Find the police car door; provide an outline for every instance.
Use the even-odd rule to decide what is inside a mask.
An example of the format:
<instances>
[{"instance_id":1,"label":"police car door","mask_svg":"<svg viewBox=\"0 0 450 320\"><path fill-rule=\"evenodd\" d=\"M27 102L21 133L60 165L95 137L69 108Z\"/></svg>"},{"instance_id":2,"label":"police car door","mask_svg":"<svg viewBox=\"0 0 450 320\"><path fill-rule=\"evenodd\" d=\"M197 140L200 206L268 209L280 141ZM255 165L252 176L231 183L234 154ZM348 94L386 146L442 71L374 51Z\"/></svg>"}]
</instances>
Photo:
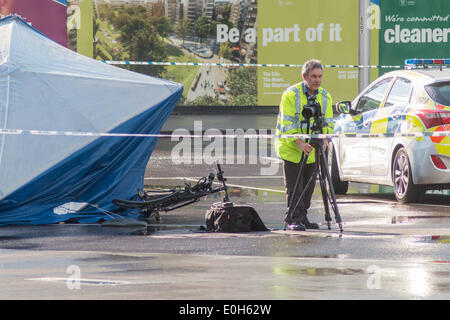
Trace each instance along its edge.
<instances>
[{"instance_id":1,"label":"police car door","mask_svg":"<svg viewBox=\"0 0 450 320\"><path fill-rule=\"evenodd\" d=\"M371 175L376 176L388 176L389 163L391 158L391 151L394 138L389 135L398 132L401 126L401 122L407 109L409 108L410 99L413 86L410 80L401 77L397 77L383 105L382 105L373 119L370 132L373 133L387 133L386 137L370 139L370 157Z\"/></svg>"},{"instance_id":2,"label":"police car door","mask_svg":"<svg viewBox=\"0 0 450 320\"><path fill-rule=\"evenodd\" d=\"M386 78L371 85L354 103L354 112L357 114L353 116L353 126L356 137L346 138L347 142L341 144L342 150L345 155L345 159L342 163L341 169L344 175L354 176L352 180L364 182L368 179L362 178L370 176L370 138L363 136L370 133L372 121L379 107L384 100L387 91L391 82L392 78Z\"/></svg>"}]
</instances>

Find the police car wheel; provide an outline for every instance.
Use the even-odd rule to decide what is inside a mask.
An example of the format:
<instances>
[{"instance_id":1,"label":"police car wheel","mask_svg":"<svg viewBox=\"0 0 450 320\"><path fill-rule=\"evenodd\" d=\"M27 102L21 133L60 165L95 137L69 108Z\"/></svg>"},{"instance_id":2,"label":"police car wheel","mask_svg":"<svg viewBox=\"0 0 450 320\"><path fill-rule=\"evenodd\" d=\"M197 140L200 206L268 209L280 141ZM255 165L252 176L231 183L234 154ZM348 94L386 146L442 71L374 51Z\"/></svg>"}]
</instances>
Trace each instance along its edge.
<instances>
[{"instance_id":1,"label":"police car wheel","mask_svg":"<svg viewBox=\"0 0 450 320\"><path fill-rule=\"evenodd\" d=\"M421 189L413 183L413 175L408 155L404 148L400 148L397 152L395 156L392 168L392 176L394 191L397 200L402 203L415 202L419 199Z\"/></svg>"},{"instance_id":2,"label":"police car wheel","mask_svg":"<svg viewBox=\"0 0 450 320\"><path fill-rule=\"evenodd\" d=\"M330 172L333 187L335 194L345 195L347 193L348 189L349 182L347 181L341 181L339 175L339 170L334 146L333 145L332 151L331 170L331 174Z\"/></svg>"}]
</instances>

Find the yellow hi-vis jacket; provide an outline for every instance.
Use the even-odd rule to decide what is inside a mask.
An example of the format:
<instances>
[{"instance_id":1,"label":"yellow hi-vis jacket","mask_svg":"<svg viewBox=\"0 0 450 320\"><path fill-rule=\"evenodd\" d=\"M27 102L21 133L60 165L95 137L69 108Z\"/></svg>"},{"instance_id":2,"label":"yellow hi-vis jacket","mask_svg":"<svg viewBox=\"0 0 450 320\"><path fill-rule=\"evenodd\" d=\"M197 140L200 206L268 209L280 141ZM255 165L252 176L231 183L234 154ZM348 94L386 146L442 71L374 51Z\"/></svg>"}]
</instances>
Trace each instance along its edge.
<instances>
[{"instance_id":1,"label":"yellow hi-vis jacket","mask_svg":"<svg viewBox=\"0 0 450 320\"><path fill-rule=\"evenodd\" d=\"M302 113L303 106L308 103L307 96L307 89L305 83L301 82L290 87L284 91L281 99L277 121L275 145L275 150L280 158L295 163L300 163L302 152L295 142L298 138L280 138L280 135L307 134L307 124L300 121L304 120ZM323 127L323 133L333 133L333 125L332 121L333 115L332 99L330 94L320 86L316 94L316 100L322 107L322 114L328 127ZM314 163L315 159L315 151L313 150L307 159L307 163ZM313 123L313 117L309 120Z\"/></svg>"}]
</instances>

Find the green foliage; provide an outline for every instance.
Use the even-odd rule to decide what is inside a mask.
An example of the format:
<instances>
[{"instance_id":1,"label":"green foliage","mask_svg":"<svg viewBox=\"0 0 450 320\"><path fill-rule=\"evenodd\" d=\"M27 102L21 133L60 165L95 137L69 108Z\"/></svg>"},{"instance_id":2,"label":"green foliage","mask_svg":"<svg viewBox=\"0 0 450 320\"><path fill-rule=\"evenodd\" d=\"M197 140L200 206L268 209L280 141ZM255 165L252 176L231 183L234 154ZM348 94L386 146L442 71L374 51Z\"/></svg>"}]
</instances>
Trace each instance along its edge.
<instances>
[{"instance_id":1,"label":"green foliage","mask_svg":"<svg viewBox=\"0 0 450 320\"><path fill-rule=\"evenodd\" d=\"M257 106L257 96L255 95L239 95L232 98L232 105L239 106Z\"/></svg>"},{"instance_id":2,"label":"green foliage","mask_svg":"<svg viewBox=\"0 0 450 320\"><path fill-rule=\"evenodd\" d=\"M203 96L197 97L196 99L189 103L189 105L196 106L215 106L220 104L215 97L209 96L210 95L205 95Z\"/></svg>"},{"instance_id":3,"label":"green foliage","mask_svg":"<svg viewBox=\"0 0 450 320\"><path fill-rule=\"evenodd\" d=\"M167 25L163 19L147 19L145 8L139 7L130 7L121 10L114 20L115 28L120 28L120 35L118 39L122 45L129 54L129 59L133 61L167 61L167 55L166 46L161 36L167 32ZM137 72L153 75L158 77L163 73L165 68L162 66L129 66L130 69Z\"/></svg>"},{"instance_id":4,"label":"green foliage","mask_svg":"<svg viewBox=\"0 0 450 320\"><path fill-rule=\"evenodd\" d=\"M220 50L219 55L225 59L230 59L232 56L232 48L230 48L229 43L228 41L224 43L220 43Z\"/></svg>"},{"instance_id":5,"label":"green foliage","mask_svg":"<svg viewBox=\"0 0 450 320\"><path fill-rule=\"evenodd\" d=\"M149 19L150 24L154 27L156 31L161 37L166 38L167 38L170 33L173 32L173 27L169 20L165 17L154 16Z\"/></svg>"},{"instance_id":6,"label":"green foliage","mask_svg":"<svg viewBox=\"0 0 450 320\"><path fill-rule=\"evenodd\" d=\"M257 74L256 67L246 67L244 68L236 68L231 71L228 76L227 81L229 85L230 89L230 93L232 97L232 105L257 105Z\"/></svg>"},{"instance_id":7,"label":"green foliage","mask_svg":"<svg viewBox=\"0 0 450 320\"><path fill-rule=\"evenodd\" d=\"M196 74L200 67L198 66L187 66L183 67L175 66L167 66L165 72L161 74L162 78L180 83L184 86L183 97L185 98L189 91ZM186 55L179 49L167 43L167 51L169 56L169 60L175 62L198 62L198 60L191 56Z\"/></svg>"},{"instance_id":8,"label":"green foliage","mask_svg":"<svg viewBox=\"0 0 450 320\"><path fill-rule=\"evenodd\" d=\"M191 33L192 31L192 24L189 20L185 19L178 21L175 26L175 34L183 39L183 44L187 35Z\"/></svg>"},{"instance_id":9,"label":"green foliage","mask_svg":"<svg viewBox=\"0 0 450 320\"><path fill-rule=\"evenodd\" d=\"M200 39L200 43L201 43L203 39L209 35L212 31L212 25L209 19L205 16L202 16L194 22L194 28L197 35Z\"/></svg>"}]
</instances>

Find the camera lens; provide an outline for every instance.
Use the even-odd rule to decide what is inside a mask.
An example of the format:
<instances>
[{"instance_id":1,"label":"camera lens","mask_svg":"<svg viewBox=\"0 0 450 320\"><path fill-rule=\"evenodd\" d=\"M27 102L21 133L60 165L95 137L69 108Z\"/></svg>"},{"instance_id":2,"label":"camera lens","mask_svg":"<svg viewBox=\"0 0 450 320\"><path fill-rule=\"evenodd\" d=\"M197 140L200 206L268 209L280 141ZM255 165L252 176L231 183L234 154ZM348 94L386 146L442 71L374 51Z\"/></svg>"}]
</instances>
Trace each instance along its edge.
<instances>
[{"instance_id":1,"label":"camera lens","mask_svg":"<svg viewBox=\"0 0 450 320\"><path fill-rule=\"evenodd\" d=\"M308 106L304 106L303 111L302 109L302 114L303 118L307 119L311 118L314 114L313 109Z\"/></svg>"}]
</instances>

